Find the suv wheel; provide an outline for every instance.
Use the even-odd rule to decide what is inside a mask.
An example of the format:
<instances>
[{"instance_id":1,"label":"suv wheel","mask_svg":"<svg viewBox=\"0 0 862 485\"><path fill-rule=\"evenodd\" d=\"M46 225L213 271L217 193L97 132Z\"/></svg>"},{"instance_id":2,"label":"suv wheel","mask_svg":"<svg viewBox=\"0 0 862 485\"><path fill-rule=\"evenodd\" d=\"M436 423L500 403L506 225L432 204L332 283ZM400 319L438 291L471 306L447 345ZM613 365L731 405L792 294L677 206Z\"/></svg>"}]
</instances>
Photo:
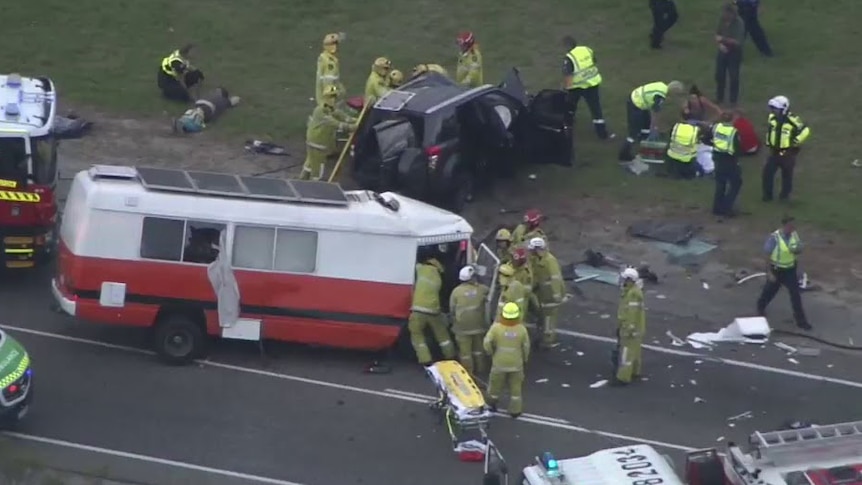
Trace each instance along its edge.
<instances>
[{"instance_id":1,"label":"suv wheel","mask_svg":"<svg viewBox=\"0 0 862 485\"><path fill-rule=\"evenodd\" d=\"M465 208L468 203L472 201L475 184L473 176L467 169L459 168L452 179L453 185L449 206L449 210L456 213L461 213Z\"/></svg>"}]
</instances>

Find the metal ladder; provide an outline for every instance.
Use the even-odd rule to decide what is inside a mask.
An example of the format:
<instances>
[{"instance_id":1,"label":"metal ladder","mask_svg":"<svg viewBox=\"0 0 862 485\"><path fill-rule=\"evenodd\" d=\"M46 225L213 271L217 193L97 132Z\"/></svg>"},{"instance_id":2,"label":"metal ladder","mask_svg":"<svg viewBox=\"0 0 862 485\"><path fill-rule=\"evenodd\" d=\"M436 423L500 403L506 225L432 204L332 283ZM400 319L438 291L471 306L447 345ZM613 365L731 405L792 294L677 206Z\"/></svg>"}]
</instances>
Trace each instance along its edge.
<instances>
[{"instance_id":1,"label":"metal ladder","mask_svg":"<svg viewBox=\"0 0 862 485\"><path fill-rule=\"evenodd\" d=\"M856 421L806 428L766 432L754 432L749 439L749 443L752 447L752 451L758 458L771 461L777 465L785 463L800 463L807 459L811 459L820 454L824 458L833 459L845 456L858 456L862 451L862 421Z\"/></svg>"}]
</instances>

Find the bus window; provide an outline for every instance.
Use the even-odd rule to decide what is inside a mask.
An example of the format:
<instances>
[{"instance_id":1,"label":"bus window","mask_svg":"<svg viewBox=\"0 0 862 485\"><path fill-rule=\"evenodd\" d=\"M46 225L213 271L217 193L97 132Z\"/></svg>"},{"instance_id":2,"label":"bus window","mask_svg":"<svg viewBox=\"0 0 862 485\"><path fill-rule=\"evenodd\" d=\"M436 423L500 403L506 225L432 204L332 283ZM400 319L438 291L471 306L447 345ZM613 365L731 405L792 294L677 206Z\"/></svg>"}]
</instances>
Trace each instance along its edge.
<instances>
[{"instance_id":1,"label":"bus window","mask_svg":"<svg viewBox=\"0 0 862 485\"><path fill-rule=\"evenodd\" d=\"M0 178L5 179L13 180L24 183L27 177L27 161L26 146L24 138L18 137L0 137Z\"/></svg>"},{"instance_id":2,"label":"bus window","mask_svg":"<svg viewBox=\"0 0 862 485\"><path fill-rule=\"evenodd\" d=\"M187 221L186 239L182 257L183 262L202 264L209 264L216 260L220 252L220 234L225 230L226 226L222 224L193 221Z\"/></svg>"},{"instance_id":3,"label":"bus window","mask_svg":"<svg viewBox=\"0 0 862 485\"><path fill-rule=\"evenodd\" d=\"M35 139L31 139L31 143L33 147L34 178L36 184L52 186L56 182L57 166L57 153L58 141L52 136Z\"/></svg>"}]
</instances>

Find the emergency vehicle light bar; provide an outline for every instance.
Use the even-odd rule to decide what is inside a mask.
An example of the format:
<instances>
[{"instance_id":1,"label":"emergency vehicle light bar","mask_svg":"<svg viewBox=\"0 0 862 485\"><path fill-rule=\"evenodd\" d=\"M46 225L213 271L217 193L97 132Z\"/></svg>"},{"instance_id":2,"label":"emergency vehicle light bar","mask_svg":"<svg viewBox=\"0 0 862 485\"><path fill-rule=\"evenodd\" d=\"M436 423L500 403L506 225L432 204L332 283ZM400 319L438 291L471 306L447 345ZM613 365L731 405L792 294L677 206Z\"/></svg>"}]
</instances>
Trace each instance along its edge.
<instances>
[{"instance_id":1,"label":"emergency vehicle light bar","mask_svg":"<svg viewBox=\"0 0 862 485\"><path fill-rule=\"evenodd\" d=\"M856 456L862 453L862 421L851 422L805 428L767 432L755 432L750 436L749 441L753 453L760 458L771 461L777 465L785 463L799 463L803 456L817 453L832 456Z\"/></svg>"}]
</instances>

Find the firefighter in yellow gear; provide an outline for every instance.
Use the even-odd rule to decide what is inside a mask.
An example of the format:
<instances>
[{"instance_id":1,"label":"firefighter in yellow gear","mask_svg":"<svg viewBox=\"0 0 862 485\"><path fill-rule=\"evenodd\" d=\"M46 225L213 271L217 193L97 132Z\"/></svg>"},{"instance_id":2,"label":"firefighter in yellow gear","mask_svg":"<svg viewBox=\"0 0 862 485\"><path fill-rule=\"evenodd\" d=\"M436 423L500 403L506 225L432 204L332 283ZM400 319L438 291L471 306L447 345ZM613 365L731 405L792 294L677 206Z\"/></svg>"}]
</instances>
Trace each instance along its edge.
<instances>
[{"instance_id":1,"label":"firefighter in yellow gear","mask_svg":"<svg viewBox=\"0 0 862 485\"><path fill-rule=\"evenodd\" d=\"M500 228L495 235L495 254L502 264L511 263L512 261L512 249L511 245L512 239L512 234L507 228Z\"/></svg>"},{"instance_id":2,"label":"firefighter in yellow gear","mask_svg":"<svg viewBox=\"0 0 862 485\"><path fill-rule=\"evenodd\" d=\"M641 375L642 369L641 350L646 328L646 317L644 305L644 297L642 289L642 281L637 270L631 266L621 272L620 278L622 290L618 311L617 345L614 354L613 384L618 385L628 384Z\"/></svg>"},{"instance_id":3,"label":"firefighter in yellow gear","mask_svg":"<svg viewBox=\"0 0 862 485\"><path fill-rule=\"evenodd\" d=\"M497 307L497 318L501 313L503 307L508 303L515 303L519 306L521 318L525 319L529 308L540 308L538 301L532 290L524 285L515 278L515 268L510 264L502 264L498 270L499 274L498 279L501 291Z\"/></svg>"},{"instance_id":4,"label":"firefighter in yellow gear","mask_svg":"<svg viewBox=\"0 0 862 485\"><path fill-rule=\"evenodd\" d=\"M324 100L324 88L328 86L333 85L337 88L339 95L345 93L345 88L340 78L340 71L338 53L338 48L340 44L346 37L344 33L331 33L324 36L322 44L322 51L318 57L317 64L315 99L318 105L322 104Z\"/></svg>"},{"instance_id":5,"label":"firefighter in yellow gear","mask_svg":"<svg viewBox=\"0 0 862 485\"><path fill-rule=\"evenodd\" d=\"M343 130L352 131L356 129L356 120L335 109L335 105L338 95L338 88L334 85L329 85L324 90L321 104L316 106L308 121L306 137L306 157L300 177L304 180L322 180L325 169L327 155L335 151L336 143L336 130Z\"/></svg>"},{"instance_id":6,"label":"firefighter in yellow gear","mask_svg":"<svg viewBox=\"0 0 862 485\"><path fill-rule=\"evenodd\" d=\"M402 85L404 81L404 76L402 71L395 69L390 72L388 77L389 89L396 89Z\"/></svg>"},{"instance_id":7,"label":"firefighter in yellow gear","mask_svg":"<svg viewBox=\"0 0 862 485\"><path fill-rule=\"evenodd\" d=\"M425 330L430 327L445 359L452 360L455 356L455 349L448 331L448 323L445 317L441 312L440 293L442 286L442 279L443 267L437 259L430 257L416 265L416 282L414 288L411 311L408 322L408 329L419 364L426 365L431 363L432 357L426 341Z\"/></svg>"},{"instance_id":8,"label":"firefighter in yellow gear","mask_svg":"<svg viewBox=\"0 0 862 485\"><path fill-rule=\"evenodd\" d=\"M477 87L483 85L483 65L482 56L474 35L472 32L463 32L457 36L457 43L460 51L456 70L456 83L470 87Z\"/></svg>"},{"instance_id":9,"label":"firefighter in yellow gear","mask_svg":"<svg viewBox=\"0 0 862 485\"><path fill-rule=\"evenodd\" d=\"M392 65L390 60L384 57L379 57L374 62L365 86L365 104L372 105L385 94L390 90L390 86L389 75L392 69Z\"/></svg>"},{"instance_id":10,"label":"firefighter in yellow gear","mask_svg":"<svg viewBox=\"0 0 862 485\"><path fill-rule=\"evenodd\" d=\"M534 284L534 277L528 254L527 249L523 248L515 248L512 252L512 259L511 264L515 270L514 278L524 285L524 286L532 291Z\"/></svg>"},{"instance_id":11,"label":"firefighter in yellow gear","mask_svg":"<svg viewBox=\"0 0 862 485\"><path fill-rule=\"evenodd\" d=\"M522 322L522 315L517 303L508 303L503 308L499 319L490 328L483 341L484 350L491 356L492 360L487 392L489 406L495 410L504 388L508 386L509 396L509 402L508 411L513 418L520 416L523 411L522 387L524 379L524 368L529 359L531 346L529 334Z\"/></svg>"},{"instance_id":12,"label":"firefighter in yellow gear","mask_svg":"<svg viewBox=\"0 0 862 485\"><path fill-rule=\"evenodd\" d=\"M455 335L456 342L459 352L459 360L463 367L472 375L484 372L485 365L482 347L482 339L488 327L489 319L486 314L486 303L490 289L486 286L478 282L474 267L466 266L460 270L459 277L461 283L452 292L450 296L449 312L452 317L452 330Z\"/></svg>"},{"instance_id":13,"label":"firefighter in yellow gear","mask_svg":"<svg viewBox=\"0 0 862 485\"><path fill-rule=\"evenodd\" d=\"M417 64L413 69L411 74L411 78L417 77L425 73L431 72L440 74L447 77L449 76L445 68L438 64Z\"/></svg>"},{"instance_id":14,"label":"firefighter in yellow gear","mask_svg":"<svg viewBox=\"0 0 862 485\"><path fill-rule=\"evenodd\" d=\"M560 264L554 255L547 251L546 243L544 239L537 237L530 240L528 245L531 255L531 264L533 271L535 292L540 304L543 319L541 323L543 338L541 346L547 348L556 346L556 324L559 308L562 304L566 294L566 290L562 275Z\"/></svg>"},{"instance_id":15,"label":"firefighter in yellow gear","mask_svg":"<svg viewBox=\"0 0 862 485\"><path fill-rule=\"evenodd\" d=\"M523 217L523 222L516 227L512 234L512 244L517 247L525 247L530 240L536 237L542 237L547 243L547 237L540 225L544 219L544 215L537 209L531 209L526 211Z\"/></svg>"}]
</instances>

